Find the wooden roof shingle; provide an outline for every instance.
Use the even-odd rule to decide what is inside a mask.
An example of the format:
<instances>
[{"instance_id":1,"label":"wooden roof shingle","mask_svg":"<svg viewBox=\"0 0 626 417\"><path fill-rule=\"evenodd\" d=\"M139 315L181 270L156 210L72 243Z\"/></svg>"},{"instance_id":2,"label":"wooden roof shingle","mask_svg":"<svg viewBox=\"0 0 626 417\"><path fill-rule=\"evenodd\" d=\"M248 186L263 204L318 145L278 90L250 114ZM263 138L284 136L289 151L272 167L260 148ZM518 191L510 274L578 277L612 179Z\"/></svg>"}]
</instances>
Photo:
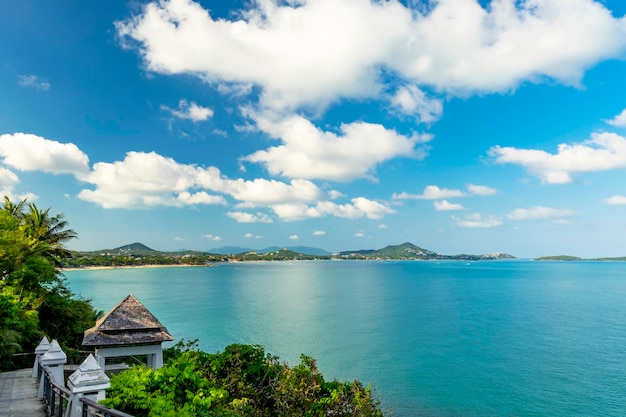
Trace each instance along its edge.
<instances>
[{"instance_id":1,"label":"wooden roof shingle","mask_svg":"<svg viewBox=\"0 0 626 417\"><path fill-rule=\"evenodd\" d=\"M87 346L93 346L98 347L102 346L125 345L154 344L174 340L170 333L151 312L133 295L129 294L109 312L97 321L95 326L85 331L82 345Z\"/></svg>"}]
</instances>

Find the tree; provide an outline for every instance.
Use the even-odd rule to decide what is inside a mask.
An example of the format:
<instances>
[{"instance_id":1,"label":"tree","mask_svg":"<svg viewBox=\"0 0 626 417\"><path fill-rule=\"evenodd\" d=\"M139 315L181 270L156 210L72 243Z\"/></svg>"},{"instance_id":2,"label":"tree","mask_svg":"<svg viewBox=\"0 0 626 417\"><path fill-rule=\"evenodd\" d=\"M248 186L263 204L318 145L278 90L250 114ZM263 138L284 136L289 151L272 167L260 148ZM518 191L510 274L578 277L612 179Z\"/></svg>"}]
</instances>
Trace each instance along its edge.
<instances>
[{"instance_id":1,"label":"tree","mask_svg":"<svg viewBox=\"0 0 626 417\"><path fill-rule=\"evenodd\" d=\"M64 216L62 212L54 216L49 215L50 208L42 210L32 203L28 205L29 210L23 217L27 235L38 244L44 256L53 261L57 267L61 267L61 261L71 256L71 252L63 245L70 240L77 237L76 231L70 229L66 229L68 222L63 220Z\"/></svg>"},{"instance_id":2,"label":"tree","mask_svg":"<svg viewBox=\"0 0 626 417\"><path fill-rule=\"evenodd\" d=\"M278 357L265 353L263 346L235 344L226 347L223 353L210 354L197 350L197 345L194 341L187 344L180 342L172 348L164 350L164 355L168 360L164 367L157 370L148 369L144 366L131 368L112 378L105 405L130 413L138 417L194 416L249 417L384 417L379 404L373 397L370 389L357 382L325 381L313 358L302 355L300 364L292 367L279 361Z\"/></svg>"},{"instance_id":3,"label":"tree","mask_svg":"<svg viewBox=\"0 0 626 417\"><path fill-rule=\"evenodd\" d=\"M93 325L100 312L95 311L88 300L77 299L65 285L64 278L60 268L61 262L71 254L63 245L77 235L74 231L67 228L68 224L63 218L63 214L50 215L50 209L41 210L35 204L27 204L25 199L14 205L6 196L0 211L0 353L3 357L0 363L0 368L12 367L12 359L4 357L18 351L32 351L43 335L59 340L63 347L79 347L82 340L82 332Z\"/></svg>"}]
</instances>

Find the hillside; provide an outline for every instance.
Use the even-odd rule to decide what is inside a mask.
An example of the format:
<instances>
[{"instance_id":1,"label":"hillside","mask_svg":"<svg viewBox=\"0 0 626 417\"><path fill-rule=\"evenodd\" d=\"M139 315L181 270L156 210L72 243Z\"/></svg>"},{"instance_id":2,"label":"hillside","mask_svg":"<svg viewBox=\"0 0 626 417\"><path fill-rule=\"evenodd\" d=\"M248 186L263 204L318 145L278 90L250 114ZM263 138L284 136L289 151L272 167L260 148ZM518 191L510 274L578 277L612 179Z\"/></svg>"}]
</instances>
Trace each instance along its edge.
<instances>
[{"instance_id":1,"label":"hillside","mask_svg":"<svg viewBox=\"0 0 626 417\"><path fill-rule=\"evenodd\" d=\"M330 256L331 253L323 249L313 247L301 246L295 246L285 247L273 246L261 249L254 249L242 247L230 246L224 246L216 248L210 249L206 252L208 253L226 255L233 255L254 252L261 254L266 254L283 250L287 250L301 254L317 256Z\"/></svg>"},{"instance_id":2,"label":"hillside","mask_svg":"<svg viewBox=\"0 0 626 417\"><path fill-rule=\"evenodd\" d=\"M336 256L346 259L404 259L427 260L488 260L511 259L516 258L508 254L499 252L490 254L476 255L463 254L455 255L444 255L415 245L409 242L398 245L391 245L378 250L369 250L347 251L339 252Z\"/></svg>"},{"instance_id":3,"label":"hillside","mask_svg":"<svg viewBox=\"0 0 626 417\"><path fill-rule=\"evenodd\" d=\"M509 259L514 259L513 256L503 253L496 253L480 255L463 254L457 255L445 255L420 247L408 242L397 245L390 245L380 249L372 249L349 251L344 251L334 254L322 249L304 246L287 247L283 248L276 246L258 250L247 248L228 246L212 249L206 252L192 251L188 250L172 252L158 251L138 242L111 249L105 249L88 252L73 252L73 257L65 267L75 267L95 265L100 266L168 264L193 264L197 265L227 261L266 260L339 259L378 259L401 260L460 260L467 261Z\"/></svg>"}]
</instances>

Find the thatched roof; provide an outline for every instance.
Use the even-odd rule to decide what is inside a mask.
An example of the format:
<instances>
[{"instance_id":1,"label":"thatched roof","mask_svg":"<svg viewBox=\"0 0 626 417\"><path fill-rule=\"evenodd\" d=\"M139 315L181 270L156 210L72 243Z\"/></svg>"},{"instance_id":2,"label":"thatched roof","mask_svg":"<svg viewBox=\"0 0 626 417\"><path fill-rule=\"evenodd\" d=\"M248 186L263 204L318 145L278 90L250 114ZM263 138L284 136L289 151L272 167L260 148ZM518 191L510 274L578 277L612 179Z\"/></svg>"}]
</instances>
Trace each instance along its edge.
<instances>
[{"instance_id":1,"label":"thatched roof","mask_svg":"<svg viewBox=\"0 0 626 417\"><path fill-rule=\"evenodd\" d=\"M167 330L152 313L141 304L134 295L130 294L104 316L98 320L95 326L85 331L82 345L87 346L102 346L123 345L154 344L174 340Z\"/></svg>"}]
</instances>

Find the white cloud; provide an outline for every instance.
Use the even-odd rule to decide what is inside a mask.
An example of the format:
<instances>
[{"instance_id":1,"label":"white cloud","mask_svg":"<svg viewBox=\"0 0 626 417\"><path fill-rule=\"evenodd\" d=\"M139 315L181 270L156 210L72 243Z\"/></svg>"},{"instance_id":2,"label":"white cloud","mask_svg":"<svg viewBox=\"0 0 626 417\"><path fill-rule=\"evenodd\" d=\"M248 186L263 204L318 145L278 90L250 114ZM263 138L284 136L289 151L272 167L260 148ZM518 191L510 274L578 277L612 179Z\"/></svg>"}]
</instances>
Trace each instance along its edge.
<instances>
[{"instance_id":1,"label":"white cloud","mask_svg":"<svg viewBox=\"0 0 626 417\"><path fill-rule=\"evenodd\" d=\"M15 202L20 201L26 199L31 202L37 200L37 196L32 193L27 193L15 194L14 190L15 186L20 182L19 177L15 173L4 167L0 166L0 196L7 196L10 200Z\"/></svg>"},{"instance_id":2,"label":"white cloud","mask_svg":"<svg viewBox=\"0 0 626 417\"><path fill-rule=\"evenodd\" d=\"M254 235L251 233L246 233L244 236L244 238L251 239L260 239L263 237L259 235Z\"/></svg>"},{"instance_id":3,"label":"white cloud","mask_svg":"<svg viewBox=\"0 0 626 417\"><path fill-rule=\"evenodd\" d=\"M307 202L314 201L322 197L323 193L315 184L310 181L302 179L296 179L292 180L288 183L272 180L268 180L259 178L252 180L245 180L241 179L233 180L220 180L216 182L213 176L209 176L208 180L205 184L202 180L201 185L216 189L228 194L237 200L253 204L265 205L295 202Z\"/></svg>"},{"instance_id":4,"label":"white cloud","mask_svg":"<svg viewBox=\"0 0 626 417\"><path fill-rule=\"evenodd\" d=\"M277 216L283 220L290 221L324 217L329 215L341 218L355 219L365 217L371 219L380 219L386 215L395 213L395 211L386 205L363 197L358 197L352 199L350 204L338 204L328 201L319 201L315 206L309 206L305 204L279 204L271 207Z\"/></svg>"},{"instance_id":5,"label":"white cloud","mask_svg":"<svg viewBox=\"0 0 626 417\"><path fill-rule=\"evenodd\" d=\"M464 197L467 195L462 191L454 189L439 188L439 187L434 185L430 185L426 186L422 194L410 194L405 192L399 193L394 193L391 199L398 200L423 199L426 200L436 200L449 198Z\"/></svg>"},{"instance_id":6,"label":"white cloud","mask_svg":"<svg viewBox=\"0 0 626 417\"><path fill-rule=\"evenodd\" d=\"M498 190L484 185L467 184L466 187L468 191L472 194L482 196L490 196L498 194Z\"/></svg>"},{"instance_id":7,"label":"white cloud","mask_svg":"<svg viewBox=\"0 0 626 417\"><path fill-rule=\"evenodd\" d=\"M441 100L428 98L422 90L413 85L407 85L399 88L391 99L391 104L405 114L415 115L420 122L427 123L435 122L440 119L443 113L443 104Z\"/></svg>"},{"instance_id":8,"label":"white cloud","mask_svg":"<svg viewBox=\"0 0 626 417\"><path fill-rule=\"evenodd\" d=\"M593 133L590 140L577 144L559 144L557 154L551 154L542 150L522 149L496 146L491 148L488 152L490 156L494 157L497 163L506 163L515 164L525 167L531 174L539 177L543 183L562 184L572 182L572 174L586 172L610 170L626 168L626 138L613 133Z\"/></svg>"},{"instance_id":9,"label":"white cloud","mask_svg":"<svg viewBox=\"0 0 626 417\"><path fill-rule=\"evenodd\" d=\"M188 190L198 184L200 177L214 177L216 181L220 179L219 171L215 168L203 169L190 165L179 164L174 160L155 153L128 152L124 160L111 163L98 162L94 164L92 172L83 178L85 182L96 185L95 190L84 189L78 194L78 198L96 203L105 208L125 208L162 205L171 206L181 206L187 204L225 204L224 199L216 196L210 196L204 192L199 192L192 195Z\"/></svg>"},{"instance_id":10,"label":"white cloud","mask_svg":"<svg viewBox=\"0 0 626 417\"><path fill-rule=\"evenodd\" d=\"M289 238L291 240L297 240L299 239L298 235L290 235Z\"/></svg>"},{"instance_id":11,"label":"white cloud","mask_svg":"<svg viewBox=\"0 0 626 417\"><path fill-rule=\"evenodd\" d=\"M576 215L575 211L571 209L558 209L542 206L535 206L527 209L519 208L514 210L507 214L507 218L513 220L532 220L537 219L558 218Z\"/></svg>"},{"instance_id":12,"label":"white cloud","mask_svg":"<svg viewBox=\"0 0 626 417\"><path fill-rule=\"evenodd\" d=\"M182 203L185 205L194 205L198 204L211 205L227 205L226 201L223 196L210 195L204 191L198 192L192 194L186 191L180 192L177 197L177 201Z\"/></svg>"},{"instance_id":13,"label":"white cloud","mask_svg":"<svg viewBox=\"0 0 626 417\"><path fill-rule=\"evenodd\" d=\"M79 198L96 203L106 208L123 208L164 205L169 206L180 206L196 204L225 205L226 201L223 196L209 194L208 191L225 194L251 207L262 205L296 202L311 202L321 197L323 193L316 185L307 180L293 180L288 183L263 179L246 180L240 179L229 179L223 176L216 167L201 168L194 165L181 164L172 159L155 153L128 152L124 160L108 163L101 162L94 164L92 172L82 178L85 182L95 185L95 190L85 189L79 193ZM206 191L191 191L200 187Z\"/></svg>"},{"instance_id":14,"label":"white cloud","mask_svg":"<svg viewBox=\"0 0 626 417\"><path fill-rule=\"evenodd\" d=\"M613 119L608 120L604 120L609 124L618 127L626 127L626 109L624 109L620 114L616 115Z\"/></svg>"},{"instance_id":15,"label":"white cloud","mask_svg":"<svg viewBox=\"0 0 626 417\"><path fill-rule=\"evenodd\" d=\"M193 121L195 123L199 122L204 121L213 116L213 110L209 108L200 106L194 102L190 102L184 99L181 99L178 104L178 109L173 109L163 105L161 107L162 110L167 111L174 116L180 119L184 119Z\"/></svg>"},{"instance_id":16,"label":"white cloud","mask_svg":"<svg viewBox=\"0 0 626 417\"><path fill-rule=\"evenodd\" d=\"M223 239L219 236L214 235L210 234L206 234L202 236L202 237L212 241L219 241Z\"/></svg>"},{"instance_id":17,"label":"white cloud","mask_svg":"<svg viewBox=\"0 0 626 417\"><path fill-rule=\"evenodd\" d=\"M19 179L17 175L13 172L6 168L0 166L0 184L3 185L13 185L19 182Z\"/></svg>"},{"instance_id":18,"label":"white cloud","mask_svg":"<svg viewBox=\"0 0 626 417\"><path fill-rule=\"evenodd\" d=\"M576 224L576 222L570 220L564 219L556 219L552 222L555 224L561 225L565 225Z\"/></svg>"},{"instance_id":19,"label":"white cloud","mask_svg":"<svg viewBox=\"0 0 626 417\"><path fill-rule=\"evenodd\" d=\"M418 143L430 140L431 136L423 136L415 135L408 137L399 134L392 130L385 129L382 125L359 122L341 125L341 134L321 130L301 116L292 116L276 122L269 118L256 116L256 120L259 128L273 137L281 139L284 144L258 151L241 159L245 161L264 165L270 174L296 178L310 178L339 181L347 181L372 175L376 165L397 157L409 157L419 159L425 158L425 150L414 149Z\"/></svg>"},{"instance_id":20,"label":"white cloud","mask_svg":"<svg viewBox=\"0 0 626 417\"><path fill-rule=\"evenodd\" d=\"M322 108L339 99L375 97L382 94L382 68L407 83L432 86L437 90L455 94L504 91L512 89L524 81L541 82L547 79L577 86L586 70L602 60L621 56L626 42L624 19L615 18L601 3L590 0L571 0L493 1L484 9L477 0L445 0L433 2L424 10L406 7L397 1L373 2L369 0L311 0L298 3L256 0L231 19L214 19L200 4L187 0L163 0L147 4L139 16L115 24L124 46L138 48L148 70L166 74L193 74L214 85L258 85L261 90L261 106L279 109L307 106Z\"/></svg>"},{"instance_id":21,"label":"white cloud","mask_svg":"<svg viewBox=\"0 0 626 417\"><path fill-rule=\"evenodd\" d=\"M313 236L322 236L326 234L326 232L325 231L317 230L313 232Z\"/></svg>"},{"instance_id":22,"label":"white cloud","mask_svg":"<svg viewBox=\"0 0 626 417\"><path fill-rule=\"evenodd\" d=\"M335 199L339 198L344 197L344 194L339 191L335 190L329 190L327 194L329 199Z\"/></svg>"},{"instance_id":23,"label":"white cloud","mask_svg":"<svg viewBox=\"0 0 626 417\"><path fill-rule=\"evenodd\" d=\"M30 87L34 88L38 90L47 91L49 90L51 86L47 79L38 76L33 74L28 75L20 75L18 78L18 84L23 87Z\"/></svg>"},{"instance_id":24,"label":"white cloud","mask_svg":"<svg viewBox=\"0 0 626 417\"><path fill-rule=\"evenodd\" d=\"M501 226L504 223L500 217L492 215L484 217L478 213L473 213L461 218L452 215L452 219L459 227L468 228L489 228Z\"/></svg>"},{"instance_id":25,"label":"white cloud","mask_svg":"<svg viewBox=\"0 0 626 417\"><path fill-rule=\"evenodd\" d=\"M365 237L365 233L362 232L358 232L354 234L354 237L360 238Z\"/></svg>"},{"instance_id":26,"label":"white cloud","mask_svg":"<svg viewBox=\"0 0 626 417\"><path fill-rule=\"evenodd\" d=\"M439 211L445 211L464 210L466 209L463 205L459 204L451 203L446 200L442 200L438 201L434 201L433 204L436 210Z\"/></svg>"},{"instance_id":27,"label":"white cloud","mask_svg":"<svg viewBox=\"0 0 626 417\"><path fill-rule=\"evenodd\" d=\"M272 223L272 219L264 213L258 213L254 214L243 212L229 212L225 214L230 217L239 223Z\"/></svg>"},{"instance_id":28,"label":"white cloud","mask_svg":"<svg viewBox=\"0 0 626 417\"><path fill-rule=\"evenodd\" d=\"M626 205L626 196L618 195L614 195L610 197L603 200L602 199L603 203L610 205Z\"/></svg>"},{"instance_id":29,"label":"white cloud","mask_svg":"<svg viewBox=\"0 0 626 417\"><path fill-rule=\"evenodd\" d=\"M89 158L77 146L71 143L61 143L31 134L19 133L0 135L0 155L3 159L3 163L21 171L41 171L56 174L73 174L80 179L89 172Z\"/></svg>"},{"instance_id":30,"label":"white cloud","mask_svg":"<svg viewBox=\"0 0 626 417\"><path fill-rule=\"evenodd\" d=\"M176 235L173 239L173 240L178 241L184 241L184 238L177 236Z\"/></svg>"},{"instance_id":31,"label":"white cloud","mask_svg":"<svg viewBox=\"0 0 626 417\"><path fill-rule=\"evenodd\" d=\"M386 224L382 223L378 225L378 228L381 229L386 229L389 227Z\"/></svg>"}]
</instances>

